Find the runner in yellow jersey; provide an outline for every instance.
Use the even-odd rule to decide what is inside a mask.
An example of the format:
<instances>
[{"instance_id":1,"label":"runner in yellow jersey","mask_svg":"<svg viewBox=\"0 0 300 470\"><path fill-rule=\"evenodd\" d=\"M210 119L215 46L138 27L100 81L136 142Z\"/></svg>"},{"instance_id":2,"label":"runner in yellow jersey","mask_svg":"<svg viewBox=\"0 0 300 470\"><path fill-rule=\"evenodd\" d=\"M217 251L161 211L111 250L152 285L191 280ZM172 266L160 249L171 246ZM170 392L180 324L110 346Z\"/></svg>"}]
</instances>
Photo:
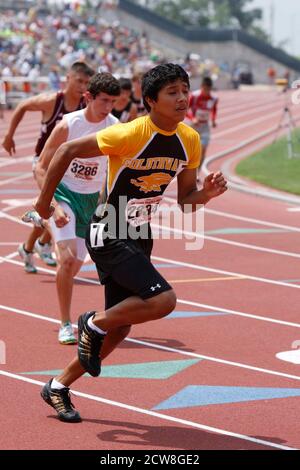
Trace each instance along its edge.
<instances>
[{"instance_id":1,"label":"runner in yellow jersey","mask_svg":"<svg viewBox=\"0 0 300 470\"><path fill-rule=\"evenodd\" d=\"M69 394L69 386L86 372L93 376L99 376L101 360L108 356L122 338L126 337L132 325L159 319L167 315L176 307L176 296L171 286L155 268L150 260L152 244L150 221L158 206L169 183L177 176L178 184L178 201L183 210L186 204L194 209L225 192L227 188L222 172L213 173L205 178L202 190L198 190L196 181L201 152L200 138L198 133L181 122L185 117L188 108L189 94L189 77L178 64L162 64L144 74L142 85L143 99L149 115L125 124L118 124L95 134L63 144L55 154L47 173L44 185L35 206L41 217L48 218L52 214L51 201L56 187L74 157L86 158L99 155L108 155L108 195L106 204L98 207L87 230L86 241L89 252L96 265L101 283L105 284L105 310L88 312L80 316L78 322L78 355L59 376L50 380L42 389L42 398L56 410L61 421L76 422L81 420L79 413L72 406Z\"/></svg>"}]
</instances>

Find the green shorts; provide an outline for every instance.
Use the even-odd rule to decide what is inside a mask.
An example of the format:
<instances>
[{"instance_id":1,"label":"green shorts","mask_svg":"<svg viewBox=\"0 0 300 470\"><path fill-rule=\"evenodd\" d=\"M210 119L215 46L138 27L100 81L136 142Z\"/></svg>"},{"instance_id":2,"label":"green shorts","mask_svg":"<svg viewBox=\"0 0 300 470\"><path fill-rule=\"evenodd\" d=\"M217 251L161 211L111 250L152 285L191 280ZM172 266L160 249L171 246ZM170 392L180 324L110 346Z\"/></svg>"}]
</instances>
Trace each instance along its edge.
<instances>
[{"instance_id":1,"label":"green shorts","mask_svg":"<svg viewBox=\"0 0 300 470\"><path fill-rule=\"evenodd\" d=\"M80 238L85 238L87 226L92 216L95 211L98 204L99 192L89 194L85 194L74 192L68 188L61 182L57 187L55 192L54 197L57 202L62 201L68 204L72 210L75 215L76 219L76 236Z\"/></svg>"}]
</instances>

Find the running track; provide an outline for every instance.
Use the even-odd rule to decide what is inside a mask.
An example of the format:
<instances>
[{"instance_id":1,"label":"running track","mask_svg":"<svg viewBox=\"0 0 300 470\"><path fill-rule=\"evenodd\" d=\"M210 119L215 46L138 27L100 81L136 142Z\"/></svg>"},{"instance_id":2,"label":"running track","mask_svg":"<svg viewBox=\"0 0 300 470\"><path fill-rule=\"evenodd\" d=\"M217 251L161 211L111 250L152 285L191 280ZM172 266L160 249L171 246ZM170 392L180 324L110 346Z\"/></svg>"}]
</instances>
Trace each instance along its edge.
<instances>
[{"instance_id":1,"label":"running track","mask_svg":"<svg viewBox=\"0 0 300 470\"><path fill-rule=\"evenodd\" d=\"M167 319L133 327L129 338L105 361L101 378L84 377L75 383L73 399L83 418L82 424L64 424L56 419L55 412L42 402L39 395L40 387L54 372L63 368L76 352L76 348L59 345L57 341L58 326L54 276L56 271L47 268L37 260L39 271L36 275L25 274L16 250L30 228L20 221L20 216L38 192L31 175L31 156L39 128L39 118L33 113L25 118L16 135L17 158L13 159L0 152L0 213L1 231L0 254L1 295L0 316L0 338L6 345L6 363L0 365L1 408L0 419L2 424L0 449L182 449L300 449L298 426L300 409L300 366L280 361L274 356L277 352L290 349L292 342L300 338L299 298L300 282L299 266L300 262L298 212L289 210L291 203L237 191L232 188L222 197L208 204L204 216L205 241L203 250L189 251L185 249L186 240L156 240L153 261L175 288L178 298L177 310ZM230 92L220 92L219 124L209 149L209 156L223 157L208 164L209 169L233 168L230 162L273 139L270 133L278 124L282 110L282 98L274 92ZM87 261L76 283L73 300L73 321L84 310L103 307L103 295L92 263ZM177 192L175 183L168 190L166 202L172 205ZM6 122L0 124L0 134L4 132L10 114L6 113ZM167 210L161 217L162 225L166 225L168 214ZM294 117L300 119L300 108L294 107Z\"/></svg>"}]
</instances>

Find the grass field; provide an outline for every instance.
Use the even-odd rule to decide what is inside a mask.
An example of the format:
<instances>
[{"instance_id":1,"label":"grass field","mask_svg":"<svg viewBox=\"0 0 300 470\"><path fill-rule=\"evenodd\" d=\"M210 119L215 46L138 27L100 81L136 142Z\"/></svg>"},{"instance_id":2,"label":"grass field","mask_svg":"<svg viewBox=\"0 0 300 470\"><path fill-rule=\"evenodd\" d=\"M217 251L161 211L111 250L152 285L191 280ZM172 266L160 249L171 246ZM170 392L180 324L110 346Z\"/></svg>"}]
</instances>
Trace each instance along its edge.
<instances>
[{"instance_id":1,"label":"grass field","mask_svg":"<svg viewBox=\"0 0 300 470\"><path fill-rule=\"evenodd\" d=\"M296 129L293 133L292 139L293 151L297 155L292 158L288 158L288 146L286 137L275 141L275 142L261 151L251 155L239 163L236 168L236 174L258 182L267 186L288 192L300 195L300 129Z\"/></svg>"}]
</instances>

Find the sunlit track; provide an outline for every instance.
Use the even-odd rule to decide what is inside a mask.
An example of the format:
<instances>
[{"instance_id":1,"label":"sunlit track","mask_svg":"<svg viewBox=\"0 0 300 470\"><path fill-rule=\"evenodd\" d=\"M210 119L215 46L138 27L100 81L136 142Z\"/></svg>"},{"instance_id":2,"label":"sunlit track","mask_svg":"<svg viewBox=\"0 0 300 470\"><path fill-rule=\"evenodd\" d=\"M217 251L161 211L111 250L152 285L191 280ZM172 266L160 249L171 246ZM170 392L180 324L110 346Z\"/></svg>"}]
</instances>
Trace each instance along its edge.
<instances>
[{"instance_id":1,"label":"sunlit track","mask_svg":"<svg viewBox=\"0 0 300 470\"><path fill-rule=\"evenodd\" d=\"M173 353L194 358L205 359L212 362L220 363L226 365L249 370L256 372L260 372L264 374L272 375L294 380L296 381L300 381L300 376L296 375L287 374L280 371L266 369L248 364L238 363L215 357L205 355L168 347L162 345L147 341L143 341L132 338L126 338L125 341L136 344L163 351L167 351ZM9 307L10 306L0 305L0 310L13 313L18 315L22 315L27 317L52 323L58 324L60 323L58 320L35 313ZM73 328L77 328L77 324L73 324ZM300 325L296 326L300 327Z\"/></svg>"},{"instance_id":2,"label":"sunlit track","mask_svg":"<svg viewBox=\"0 0 300 470\"><path fill-rule=\"evenodd\" d=\"M195 428L201 430L235 438L254 443L260 446L268 447L283 450L298 450L295 448L281 445L265 440L254 438L250 436L243 435L214 427L207 426L203 424L181 419L167 415L139 408L138 407L106 399L105 398L77 391L73 391L74 395L98 402L104 404L115 407L123 408L123 409L134 412L152 416L159 419L173 422L185 425L185 426ZM26 378L12 373L0 370L0 375L10 378L36 385L43 386L44 382Z\"/></svg>"},{"instance_id":3,"label":"sunlit track","mask_svg":"<svg viewBox=\"0 0 300 470\"><path fill-rule=\"evenodd\" d=\"M300 328L300 324L283 320L260 316L249 313L231 310L222 308L222 307L204 304L183 299L178 299L178 303L189 305L196 307L202 307L206 308L210 310L223 311L223 312L239 316L242 316L246 318L269 322L293 327ZM9 263L18 266L22 266L21 262L13 259L19 254L16 252L14 252L4 258L0 257L0 263ZM98 281L97 281L79 276L76 276L75 279L81 282L94 285L99 285ZM188 265L182 262L154 256L152 257L158 261L166 261L175 265ZM56 271L46 268L40 267L39 270L44 273L47 273L54 276L56 275ZM193 269L206 270L205 267L197 266L191 264L187 266ZM239 276L240 279L244 279L248 276L243 277ZM259 282L259 278L255 280ZM286 286L290 287L290 284Z\"/></svg>"},{"instance_id":4,"label":"sunlit track","mask_svg":"<svg viewBox=\"0 0 300 470\"><path fill-rule=\"evenodd\" d=\"M171 434L182 437L191 429L200 433L198 443L208 433L213 448L254 449L262 448L289 450L300 448L300 441L297 431L298 402L297 385L300 379L298 366L276 360L275 353L291 348L291 344L298 336L300 324L297 312L297 303L300 280L297 267L299 258L297 213L286 211L287 204L280 201L269 201L230 189L225 195L209 203L205 210L205 245L201 251L187 252L183 240L154 240L153 261L166 279L173 280L177 298L176 316L132 328L130 335L104 364L105 371L112 367L135 366L151 364L159 364L161 372L170 362L189 363L187 367L166 379L102 376L100 381L86 378L75 384L76 403L86 420L76 430L82 448L98 448L100 439L96 435L95 420L113 434L120 431L113 417L125 424L124 433L141 432L131 424L138 423L145 433L156 426L162 429L174 422L183 429ZM3 291L0 309L0 326L7 349L8 363L1 367L0 374L9 407L11 403L6 388L19 394L24 413L15 407L19 428L29 420L22 396L30 397L34 409L32 425L41 430L35 441L36 448L45 448L45 435L57 429L67 449L74 442L57 420L50 419L55 413L41 402L37 390L55 370L62 369L73 356L75 349L58 346L56 337L58 324L54 277L56 270L46 268L37 257L38 275L25 274L16 249L16 240L23 241L31 228L19 218L38 190L30 174L34 140L40 122L33 113L33 119L21 125L16 137L17 158L11 159L1 151L0 164L3 174L0 184L0 216L2 231L0 246L0 261ZM223 155L221 159L208 164L209 170L215 170L242 149L251 151L254 142L263 144L279 123L283 100L273 92L220 92L219 126L213 132L208 156ZM95 272L88 269L78 275L75 283L72 318L87 309L103 307L103 290L99 285ZM197 389L208 387L228 387L226 400L217 404L190 403L161 412L157 405L193 387ZM230 395L252 389L254 398L241 402ZM151 444L145 440L138 443L136 435L129 445L130 449L148 449ZM175 203L175 185L170 185L165 198L168 204ZM113 450L118 448L118 440L102 444ZM194 230L182 230L182 235L200 237ZM0 418L11 429L4 408ZM255 397L256 391L270 394L264 399ZM177 449L181 444L175 440L166 447ZM296 105L292 111L296 120L300 118ZM41 380L34 380L40 370ZM9 448L10 438L8 433L6 439ZM14 245L10 244L12 232ZM278 394L272 397L272 389Z\"/></svg>"}]
</instances>

